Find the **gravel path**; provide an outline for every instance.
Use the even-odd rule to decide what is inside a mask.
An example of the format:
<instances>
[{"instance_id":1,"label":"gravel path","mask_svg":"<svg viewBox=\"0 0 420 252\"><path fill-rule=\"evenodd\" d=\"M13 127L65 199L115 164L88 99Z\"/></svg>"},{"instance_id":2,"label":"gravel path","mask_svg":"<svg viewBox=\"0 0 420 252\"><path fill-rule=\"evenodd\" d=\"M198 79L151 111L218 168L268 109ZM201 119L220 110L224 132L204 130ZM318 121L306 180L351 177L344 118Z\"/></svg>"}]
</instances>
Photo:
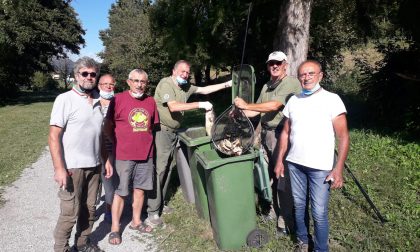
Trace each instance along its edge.
<instances>
[{"instance_id":1,"label":"gravel path","mask_svg":"<svg viewBox=\"0 0 420 252\"><path fill-rule=\"evenodd\" d=\"M47 147L40 158L33 164L22 172L22 176L14 183L3 190L3 198L7 201L0 209L0 251L5 252L36 251L53 251L53 231L58 217L59 207L59 201L57 196L58 188L53 179L53 172L52 163ZM140 234L135 231L128 229L128 225L131 219L129 211L123 216L121 226L123 230L122 244L118 246L108 244L108 234L110 230L110 225L103 220L104 203L102 200L97 212L101 214L97 222L95 223L91 237L91 241L97 244L106 251L122 251L126 252L135 251L157 251L152 236L145 234ZM70 238L70 245L73 245L73 238Z\"/></svg>"}]
</instances>

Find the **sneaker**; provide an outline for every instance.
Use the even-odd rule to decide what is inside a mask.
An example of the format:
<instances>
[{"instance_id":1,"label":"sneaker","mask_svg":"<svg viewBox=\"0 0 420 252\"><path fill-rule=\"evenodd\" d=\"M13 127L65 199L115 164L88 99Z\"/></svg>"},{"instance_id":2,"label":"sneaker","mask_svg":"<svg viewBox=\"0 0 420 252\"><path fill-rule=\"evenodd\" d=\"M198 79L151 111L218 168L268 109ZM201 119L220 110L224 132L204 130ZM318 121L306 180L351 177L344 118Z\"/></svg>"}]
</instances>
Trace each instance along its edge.
<instances>
[{"instance_id":1,"label":"sneaker","mask_svg":"<svg viewBox=\"0 0 420 252\"><path fill-rule=\"evenodd\" d=\"M279 216L277 220L276 237L285 236L289 235L289 232L287 228L283 217L281 216Z\"/></svg>"},{"instance_id":2,"label":"sneaker","mask_svg":"<svg viewBox=\"0 0 420 252\"><path fill-rule=\"evenodd\" d=\"M294 252L307 252L309 251L309 247L308 244L301 242L303 241L298 241L298 243L296 243L295 247Z\"/></svg>"},{"instance_id":3,"label":"sneaker","mask_svg":"<svg viewBox=\"0 0 420 252\"><path fill-rule=\"evenodd\" d=\"M264 215L262 215L262 217L263 221L267 223L269 222L273 222L278 219L277 218L275 211L272 208L269 213Z\"/></svg>"},{"instance_id":4,"label":"sneaker","mask_svg":"<svg viewBox=\"0 0 420 252\"><path fill-rule=\"evenodd\" d=\"M166 205L164 205L162 212L164 214L169 214L173 213L174 209Z\"/></svg>"},{"instance_id":5,"label":"sneaker","mask_svg":"<svg viewBox=\"0 0 420 252\"><path fill-rule=\"evenodd\" d=\"M287 228L279 227L277 227L276 232L276 237L286 236L289 235L289 232Z\"/></svg>"},{"instance_id":6,"label":"sneaker","mask_svg":"<svg viewBox=\"0 0 420 252\"><path fill-rule=\"evenodd\" d=\"M85 245L79 248L78 247L76 251L81 252L103 252L105 251L101 249L96 245L88 243L88 244Z\"/></svg>"},{"instance_id":7,"label":"sneaker","mask_svg":"<svg viewBox=\"0 0 420 252\"><path fill-rule=\"evenodd\" d=\"M159 216L158 214L152 214L154 215L149 215L149 216L145 221L146 224L154 228L158 227L163 225L163 221Z\"/></svg>"}]
</instances>

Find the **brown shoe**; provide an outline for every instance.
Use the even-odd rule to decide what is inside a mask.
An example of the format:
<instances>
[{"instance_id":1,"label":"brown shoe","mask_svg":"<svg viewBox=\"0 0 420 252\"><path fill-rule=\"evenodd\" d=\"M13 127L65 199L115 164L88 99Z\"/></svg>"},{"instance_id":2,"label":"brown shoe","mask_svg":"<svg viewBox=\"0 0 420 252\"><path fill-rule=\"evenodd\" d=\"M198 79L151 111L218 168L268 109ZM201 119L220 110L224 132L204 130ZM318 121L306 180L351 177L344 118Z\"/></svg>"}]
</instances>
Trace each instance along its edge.
<instances>
[{"instance_id":1,"label":"brown shoe","mask_svg":"<svg viewBox=\"0 0 420 252\"><path fill-rule=\"evenodd\" d=\"M298 241L298 243L296 243L295 247L294 252L308 252L309 248L308 244L301 242L303 241Z\"/></svg>"}]
</instances>

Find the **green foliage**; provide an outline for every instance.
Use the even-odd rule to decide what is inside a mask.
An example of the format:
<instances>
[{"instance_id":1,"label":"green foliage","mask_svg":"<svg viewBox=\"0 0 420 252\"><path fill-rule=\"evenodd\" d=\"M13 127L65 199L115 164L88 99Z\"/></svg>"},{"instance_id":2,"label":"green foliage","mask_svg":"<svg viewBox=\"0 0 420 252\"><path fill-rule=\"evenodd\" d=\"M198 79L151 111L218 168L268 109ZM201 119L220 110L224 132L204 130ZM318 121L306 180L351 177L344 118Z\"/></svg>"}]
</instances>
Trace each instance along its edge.
<instances>
[{"instance_id":1,"label":"green foliage","mask_svg":"<svg viewBox=\"0 0 420 252\"><path fill-rule=\"evenodd\" d=\"M395 130L405 130L414 138L420 139L420 120L418 116L420 111L420 102L417 94L414 90L418 89L419 80L416 73L420 72L419 63L420 51L415 51L408 49L397 49L387 53L382 66L378 71L371 75L367 76L366 80L361 91L365 95L368 102L367 110L371 115L371 119L375 120L375 125L389 128Z\"/></svg>"},{"instance_id":2,"label":"green foliage","mask_svg":"<svg viewBox=\"0 0 420 252\"><path fill-rule=\"evenodd\" d=\"M0 2L0 78L2 90L0 96L5 97L11 95L18 90L16 86L21 85L26 85L28 79L32 76L35 71L44 71L50 69L51 67L48 61L53 55L65 55L66 51L73 53L79 53L80 45L84 43L82 36L84 32L72 7L65 1L58 0L46 1L39 0L15 1L4 0Z\"/></svg>"},{"instance_id":3,"label":"green foliage","mask_svg":"<svg viewBox=\"0 0 420 252\"><path fill-rule=\"evenodd\" d=\"M195 78L199 84L204 69L206 76L206 82L210 81L209 72L210 66L218 69L240 65L248 11L249 1L238 0L232 1L219 1L197 0L187 2L176 0L158 0L151 7L151 23L156 34L163 39L163 48L168 54L172 62L181 59L188 59L192 64ZM276 25L279 6L278 1L266 0L254 1L250 19L244 63L253 64L258 72L265 72L265 59L272 49L272 43L274 36L273 29Z\"/></svg>"},{"instance_id":4,"label":"green foliage","mask_svg":"<svg viewBox=\"0 0 420 252\"><path fill-rule=\"evenodd\" d=\"M414 92L419 81L419 36L412 24L420 22L419 7L419 2L410 0L400 1L339 1L315 1L311 23L311 44L310 57L320 60L324 67L325 75L323 83L327 88L345 96L345 100L349 101L348 107L351 115L357 114L359 122L393 130L406 130L408 135L415 138L420 138L420 123L418 115L420 111L420 104Z\"/></svg>"},{"instance_id":5,"label":"green foliage","mask_svg":"<svg viewBox=\"0 0 420 252\"><path fill-rule=\"evenodd\" d=\"M41 91L50 90L55 90L57 89L59 84L56 80L52 79L51 75L49 74L37 71L37 73L36 71L31 79L32 81L32 87L34 91L38 91L43 90Z\"/></svg>"},{"instance_id":6,"label":"green foliage","mask_svg":"<svg viewBox=\"0 0 420 252\"><path fill-rule=\"evenodd\" d=\"M120 0L113 4L109 13L109 28L100 32L100 37L104 44L105 49L101 56L104 60L104 63L116 78L120 86L125 86L125 81L128 77L129 72L135 68L143 68L148 74L152 86L156 85L158 81L162 78L162 74L169 74L169 71L161 71L165 69L170 70L166 52L162 50L162 42L160 38L156 37L149 23L149 4L147 1L129 0Z\"/></svg>"}]
</instances>

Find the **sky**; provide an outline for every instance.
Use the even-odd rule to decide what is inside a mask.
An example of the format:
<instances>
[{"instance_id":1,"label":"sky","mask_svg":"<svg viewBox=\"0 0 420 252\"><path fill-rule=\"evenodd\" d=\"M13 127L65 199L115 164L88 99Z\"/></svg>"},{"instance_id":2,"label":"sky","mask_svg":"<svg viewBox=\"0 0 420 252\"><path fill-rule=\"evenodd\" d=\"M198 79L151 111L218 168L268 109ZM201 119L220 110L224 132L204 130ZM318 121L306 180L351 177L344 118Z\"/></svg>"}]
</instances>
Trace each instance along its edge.
<instances>
[{"instance_id":1,"label":"sky","mask_svg":"<svg viewBox=\"0 0 420 252\"><path fill-rule=\"evenodd\" d=\"M116 0L71 0L71 5L75 10L82 25L82 26L86 33L84 36L85 42L85 47L81 48L79 55L73 55L69 57L74 60L80 57L84 56L88 56L100 61L100 58L96 54L103 50L103 46L102 42L99 37L99 31L108 28L108 13L112 3L116 2Z\"/></svg>"}]
</instances>

